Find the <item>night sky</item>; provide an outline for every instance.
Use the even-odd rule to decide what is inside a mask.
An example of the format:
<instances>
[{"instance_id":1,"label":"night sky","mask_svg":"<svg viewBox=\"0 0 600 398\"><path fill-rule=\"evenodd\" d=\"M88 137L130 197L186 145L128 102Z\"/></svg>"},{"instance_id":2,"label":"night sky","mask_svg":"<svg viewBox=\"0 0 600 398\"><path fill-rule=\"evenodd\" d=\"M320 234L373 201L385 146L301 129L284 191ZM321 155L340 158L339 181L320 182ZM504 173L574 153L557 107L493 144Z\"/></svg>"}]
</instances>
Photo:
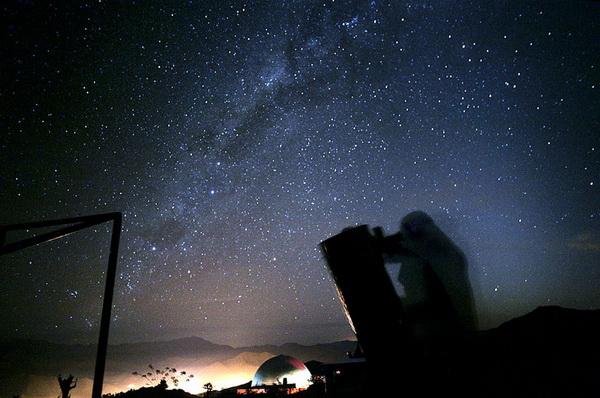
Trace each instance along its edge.
<instances>
[{"instance_id":1,"label":"night sky","mask_svg":"<svg viewBox=\"0 0 600 398\"><path fill-rule=\"evenodd\" d=\"M317 244L351 224L382 225L388 233L397 231L401 217L414 209L426 210L466 253L482 329L543 305L600 308L600 5L591 1L285 1L234 2L225 0L196 2L69 2L23 1L3 3L0 110L0 223L11 223L115 211L123 211L124 223L110 342L166 339L195 335L231 345L289 342L323 342L352 337ZM110 235L108 225L0 258L0 336L43 338L70 343L96 340Z\"/></svg>"}]
</instances>

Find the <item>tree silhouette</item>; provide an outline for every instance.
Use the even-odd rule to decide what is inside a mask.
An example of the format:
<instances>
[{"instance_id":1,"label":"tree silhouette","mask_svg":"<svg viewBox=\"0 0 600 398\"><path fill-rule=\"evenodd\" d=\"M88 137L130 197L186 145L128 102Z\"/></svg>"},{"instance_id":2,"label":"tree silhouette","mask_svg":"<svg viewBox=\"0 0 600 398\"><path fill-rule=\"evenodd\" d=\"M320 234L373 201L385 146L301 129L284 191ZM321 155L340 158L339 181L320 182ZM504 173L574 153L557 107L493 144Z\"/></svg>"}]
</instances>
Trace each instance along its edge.
<instances>
[{"instance_id":1,"label":"tree silhouette","mask_svg":"<svg viewBox=\"0 0 600 398\"><path fill-rule=\"evenodd\" d=\"M312 384L315 385L320 385L325 383L325 377L320 375L311 375L311 376L308 381Z\"/></svg>"},{"instance_id":2,"label":"tree silhouette","mask_svg":"<svg viewBox=\"0 0 600 398\"><path fill-rule=\"evenodd\" d=\"M147 371L139 372L132 372L132 375L138 376L143 379L146 386L159 386L165 389L168 387L168 382L172 383L173 386L177 387L181 381L189 382L191 378L195 378L193 374L189 374L185 371L177 371L177 369L170 367L160 368L156 368L150 363Z\"/></svg>"},{"instance_id":3,"label":"tree silhouette","mask_svg":"<svg viewBox=\"0 0 600 398\"><path fill-rule=\"evenodd\" d=\"M205 384L204 383L203 388L206 390L205 397L209 397L212 390L213 390L213 386L212 383L209 382Z\"/></svg>"},{"instance_id":4,"label":"tree silhouette","mask_svg":"<svg viewBox=\"0 0 600 398\"><path fill-rule=\"evenodd\" d=\"M74 379L74 376L70 374L69 376L63 379L61 375L58 375L57 379L58 379L59 386L61 390L61 398L70 398L70 391L76 387L77 383L77 379Z\"/></svg>"}]
</instances>

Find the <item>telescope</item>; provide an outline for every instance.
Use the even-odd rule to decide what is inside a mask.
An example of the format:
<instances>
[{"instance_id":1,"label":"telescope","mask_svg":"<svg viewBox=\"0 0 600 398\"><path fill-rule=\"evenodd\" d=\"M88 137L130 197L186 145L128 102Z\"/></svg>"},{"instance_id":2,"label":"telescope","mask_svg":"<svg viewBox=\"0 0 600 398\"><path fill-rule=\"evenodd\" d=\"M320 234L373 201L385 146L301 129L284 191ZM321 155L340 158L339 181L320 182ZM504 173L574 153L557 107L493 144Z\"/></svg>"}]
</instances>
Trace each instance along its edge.
<instances>
[{"instance_id":1,"label":"telescope","mask_svg":"<svg viewBox=\"0 0 600 398\"><path fill-rule=\"evenodd\" d=\"M372 229L366 224L355 227L349 228L321 243L321 248L336 286L337 292L349 322L358 340L359 348L363 353L370 371L382 376L381 372L391 371L387 365L391 358L403 358L405 363L414 362L416 351L411 327L407 322L403 305L389 277L384 265L386 257L392 257L397 254L412 255L409 251L402 248L403 236L399 233L384 237L383 229L379 227Z\"/></svg>"}]
</instances>

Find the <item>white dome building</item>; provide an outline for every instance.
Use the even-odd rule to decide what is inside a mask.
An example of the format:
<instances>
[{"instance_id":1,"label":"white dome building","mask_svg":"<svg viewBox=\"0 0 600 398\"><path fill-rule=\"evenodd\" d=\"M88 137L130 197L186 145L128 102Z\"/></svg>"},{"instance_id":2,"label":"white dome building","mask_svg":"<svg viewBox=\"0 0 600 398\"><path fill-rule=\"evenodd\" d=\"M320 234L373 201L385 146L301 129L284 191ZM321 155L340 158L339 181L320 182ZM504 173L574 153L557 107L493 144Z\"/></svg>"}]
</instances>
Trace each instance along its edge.
<instances>
[{"instance_id":1,"label":"white dome building","mask_svg":"<svg viewBox=\"0 0 600 398\"><path fill-rule=\"evenodd\" d=\"M303 362L296 358L284 355L278 355L267 360L259 367L254 376L251 383L251 387L259 387L275 385L284 385L282 384L293 385L299 389L307 389L310 383L311 374Z\"/></svg>"}]
</instances>

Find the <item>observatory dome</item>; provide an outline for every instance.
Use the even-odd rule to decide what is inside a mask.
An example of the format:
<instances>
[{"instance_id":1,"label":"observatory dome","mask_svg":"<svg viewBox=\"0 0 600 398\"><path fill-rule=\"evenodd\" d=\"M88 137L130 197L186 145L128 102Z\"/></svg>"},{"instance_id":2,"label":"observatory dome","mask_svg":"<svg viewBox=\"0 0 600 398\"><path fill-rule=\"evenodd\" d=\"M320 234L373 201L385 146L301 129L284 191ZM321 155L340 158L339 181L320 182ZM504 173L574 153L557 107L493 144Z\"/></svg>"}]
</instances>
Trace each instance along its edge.
<instances>
[{"instance_id":1,"label":"observatory dome","mask_svg":"<svg viewBox=\"0 0 600 398\"><path fill-rule=\"evenodd\" d=\"M309 381L311 374L302 361L296 358L284 355L278 355L267 360L257 370L252 380L251 386L255 387L267 385L283 384L285 379L287 379L287 384L295 384L297 388L306 388L310 385Z\"/></svg>"}]
</instances>

